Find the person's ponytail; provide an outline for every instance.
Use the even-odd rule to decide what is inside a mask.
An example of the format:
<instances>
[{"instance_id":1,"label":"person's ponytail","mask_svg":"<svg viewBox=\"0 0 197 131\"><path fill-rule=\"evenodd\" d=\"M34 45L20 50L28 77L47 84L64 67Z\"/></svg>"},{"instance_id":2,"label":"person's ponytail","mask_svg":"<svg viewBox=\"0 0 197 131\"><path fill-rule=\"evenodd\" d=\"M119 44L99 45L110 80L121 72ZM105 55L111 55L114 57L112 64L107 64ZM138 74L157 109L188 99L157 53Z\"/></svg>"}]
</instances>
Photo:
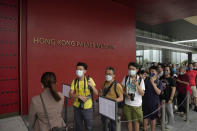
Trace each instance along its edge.
<instances>
[{"instance_id":1,"label":"person's ponytail","mask_svg":"<svg viewBox=\"0 0 197 131\"><path fill-rule=\"evenodd\" d=\"M57 93L55 89L52 85L53 84L57 83L56 82L56 77L54 73L52 72L46 72L42 75L41 80L42 85L43 83L44 88L49 88L52 96L53 96L53 97L57 102L61 100L61 98L58 93Z\"/></svg>"},{"instance_id":2,"label":"person's ponytail","mask_svg":"<svg viewBox=\"0 0 197 131\"><path fill-rule=\"evenodd\" d=\"M48 86L50 90L51 94L53 97L57 102L61 100L61 99L58 93L55 91L50 82L48 82Z\"/></svg>"}]
</instances>

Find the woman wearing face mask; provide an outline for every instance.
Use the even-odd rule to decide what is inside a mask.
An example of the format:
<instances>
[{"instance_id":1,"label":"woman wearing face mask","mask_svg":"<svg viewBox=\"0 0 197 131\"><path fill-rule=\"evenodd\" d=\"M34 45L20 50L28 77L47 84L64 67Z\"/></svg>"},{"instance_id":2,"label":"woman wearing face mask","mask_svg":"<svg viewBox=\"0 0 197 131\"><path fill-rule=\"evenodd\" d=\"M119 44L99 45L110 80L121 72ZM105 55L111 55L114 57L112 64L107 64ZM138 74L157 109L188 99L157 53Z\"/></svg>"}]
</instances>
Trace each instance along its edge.
<instances>
[{"instance_id":1,"label":"woman wearing face mask","mask_svg":"<svg viewBox=\"0 0 197 131\"><path fill-rule=\"evenodd\" d=\"M123 108L123 112L126 118L129 122L128 123L128 130L131 131L134 124L134 129L135 131L139 131L139 127L140 121L141 123L143 119L142 106L142 97L144 94L145 89L144 80L137 75L138 70L139 68L138 64L134 63L135 62L130 62L128 65L128 74L127 76L123 78L122 83L121 83L124 89L124 93L126 97L125 100L125 104Z\"/></svg>"},{"instance_id":2,"label":"woman wearing face mask","mask_svg":"<svg viewBox=\"0 0 197 131\"><path fill-rule=\"evenodd\" d=\"M109 99L115 100L117 102L122 102L123 100L123 90L121 85L115 81L115 69L112 67L107 67L105 73L105 75L106 81L105 81L101 92L103 93L99 94ZM111 130L109 131L116 131L116 122L111 120L110 119ZM108 119L104 116L102 116L103 129L105 129L105 124L106 126L105 121Z\"/></svg>"}]
</instances>

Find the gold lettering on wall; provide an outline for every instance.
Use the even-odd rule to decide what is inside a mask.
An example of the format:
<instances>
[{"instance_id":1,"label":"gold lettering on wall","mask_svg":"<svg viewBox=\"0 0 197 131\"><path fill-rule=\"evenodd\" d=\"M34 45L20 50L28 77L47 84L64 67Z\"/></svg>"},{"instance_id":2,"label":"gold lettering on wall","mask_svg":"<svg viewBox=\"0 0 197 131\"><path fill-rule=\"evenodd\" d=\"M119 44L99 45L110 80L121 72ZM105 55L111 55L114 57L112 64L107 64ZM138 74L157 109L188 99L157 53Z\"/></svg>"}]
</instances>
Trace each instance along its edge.
<instances>
[{"instance_id":1,"label":"gold lettering on wall","mask_svg":"<svg viewBox=\"0 0 197 131\"><path fill-rule=\"evenodd\" d=\"M60 46L75 47L90 48L106 49L114 49L114 46L109 44L100 43L88 42L87 41L85 42L66 40L57 40L53 38L52 39L46 38L34 37L33 40L33 44L47 45L51 45L56 46L54 45Z\"/></svg>"}]
</instances>

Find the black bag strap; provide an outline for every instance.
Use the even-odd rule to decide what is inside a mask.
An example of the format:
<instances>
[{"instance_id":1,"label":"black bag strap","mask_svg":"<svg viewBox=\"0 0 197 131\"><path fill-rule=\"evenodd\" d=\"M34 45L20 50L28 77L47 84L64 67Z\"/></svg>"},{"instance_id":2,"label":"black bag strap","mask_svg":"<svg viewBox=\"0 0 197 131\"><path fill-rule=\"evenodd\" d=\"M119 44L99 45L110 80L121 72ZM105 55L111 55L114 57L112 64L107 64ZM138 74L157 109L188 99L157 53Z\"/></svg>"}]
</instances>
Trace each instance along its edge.
<instances>
[{"instance_id":1,"label":"black bag strap","mask_svg":"<svg viewBox=\"0 0 197 131\"><path fill-rule=\"evenodd\" d=\"M88 88L90 91L91 96L92 98L92 102L93 100L93 90L89 85ZM88 74L87 81L91 80L90 79L90 76Z\"/></svg>"},{"instance_id":2,"label":"black bag strap","mask_svg":"<svg viewBox=\"0 0 197 131\"><path fill-rule=\"evenodd\" d=\"M114 83L116 83L116 81L113 81L110 85L110 86L105 89L107 90L104 90L104 95L103 96L105 97L107 95ZM106 83L106 82L105 80L104 87Z\"/></svg>"},{"instance_id":3,"label":"black bag strap","mask_svg":"<svg viewBox=\"0 0 197 131\"><path fill-rule=\"evenodd\" d=\"M94 110L94 106L95 108L94 104L95 106L94 101L94 95L93 90L89 85L88 88L90 91L92 102L93 103L92 108L93 106L93 112ZM88 74L87 81L89 81L90 80L90 76Z\"/></svg>"},{"instance_id":4,"label":"black bag strap","mask_svg":"<svg viewBox=\"0 0 197 131\"><path fill-rule=\"evenodd\" d=\"M117 89L117 82L115 82L114 85L114 91L116 94L117 99L119 96L116 89Z\"/></svg>"},{"instance_id":5,"label":"black bag strap","mask_svg":"<svg viewBox=\"0 0 197 131\"><path fill-rule=\"evenodd\" d=\"M76 86L78 80L77 77L74 81L74 86Z\"/></svg>"},{"instance_id":6,"label":"black bag strap","mask_svg":"<svg viewBox=\"0 0 197 131\"><path fill-rule=\"evenodd\" d=\"M125 78L125 87L126 89L126 84L129 77L128 74ZM129 81L129 83L130 83L130 82Z\"/></svg>"},{"instance_id":7,"label":"black bag strap","mask_svg":"<svg viewBox=\"0 0 197 131\"><path fill-rule=\"evenodd\" d=\"M88 88L92 94L93 89L92 88L88 86ZM90 76L88 74L87 79L87 83L90 79Z\"/></svg>"},{"instance_id":8,"label":"black bag strap","mask_svg":"<svg viewBox=\"0 0 197 131\"><path fill-rule=\"evenodd\" d=\"M51 126L48 115L45 104L44 103L41 93L40 96L42 104L45 114L47 117L49 129L52 129Z\"/></svg>"},{"instance_id":9,"label":"black bag strap","mask_svg":"<svg viewBox=\"0 0 197 131\"><path fill-rule=\"evenodd\" d=\"M125 77L125 88L126 86L126 85L128 78L130 79L128 75ZM140 86L142 79L139 75L139 81L138 82ZM135 76L137 77L137 75ZM136 78L136 79L137 79L138 78ZM130 83L130 82L129 81L129 83Z\"/></svg>"},{"instance_id":10,"label":"black bag strap","mask_svg":"<svg viewBox=\"0 0 197 131\"><path fill-rule=\"evenodd\" d=\"M142 79L139 75L139 82L138 80L139 84L140 85L142 81Z\"/></svg>"}]
</instances>

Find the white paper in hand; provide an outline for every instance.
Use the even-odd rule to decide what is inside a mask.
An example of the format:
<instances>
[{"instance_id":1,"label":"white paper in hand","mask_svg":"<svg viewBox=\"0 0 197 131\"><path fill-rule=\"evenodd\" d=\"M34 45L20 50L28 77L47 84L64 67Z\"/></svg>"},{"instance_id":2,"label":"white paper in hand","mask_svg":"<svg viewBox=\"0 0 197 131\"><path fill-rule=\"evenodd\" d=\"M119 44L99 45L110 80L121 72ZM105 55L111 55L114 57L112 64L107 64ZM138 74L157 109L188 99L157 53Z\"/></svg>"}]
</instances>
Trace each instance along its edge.
<instances>
[{"instance_id":1,"label":"white paper in hand","mask_svg":"<svg viewBox=\"0 0 197 131\"><path fill-rule=\"evenodd\" d=\"M62 87L62 92L65 97L70 98L69 94L70 90L71 87L69 85L63 84Z\"/></svg>"}]
</instances>

